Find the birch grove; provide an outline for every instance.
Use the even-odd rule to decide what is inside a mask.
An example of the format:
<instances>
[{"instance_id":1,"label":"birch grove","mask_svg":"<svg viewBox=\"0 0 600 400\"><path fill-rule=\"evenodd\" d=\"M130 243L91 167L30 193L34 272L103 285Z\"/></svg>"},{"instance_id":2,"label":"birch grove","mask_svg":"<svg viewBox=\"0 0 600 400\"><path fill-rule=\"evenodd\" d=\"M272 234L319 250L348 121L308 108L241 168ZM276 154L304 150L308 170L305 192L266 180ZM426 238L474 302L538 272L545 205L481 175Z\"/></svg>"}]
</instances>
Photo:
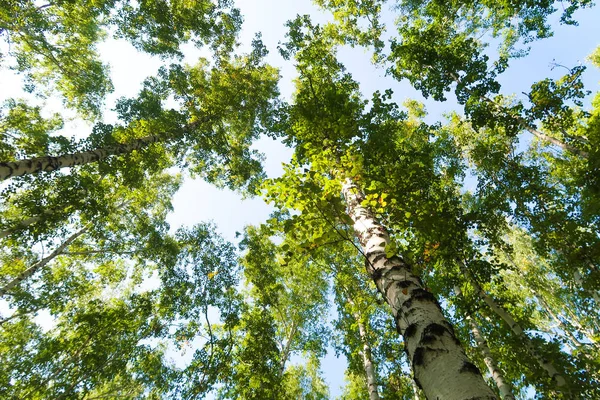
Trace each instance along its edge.
<instances>
[{"instance_id":1,"label":"birch grove","mask_svg":"<svg viewBox=\"0 0 600 400\"><path fill-rule=\"evenodd\" d=\"M591 54L599 9L589 1L543 2L447 2L320 0L291 2L257 1L96 0L91 2L27 2L0 2L0 80L3 87L0 124L0 398L73 399L188 399L343 400L417 399L442 400L550 398L560 400L600 398L600 96L591 92L600 64L600 48ZM220 223L200 222L201 214Z\"/></svg>"}]
</instances>

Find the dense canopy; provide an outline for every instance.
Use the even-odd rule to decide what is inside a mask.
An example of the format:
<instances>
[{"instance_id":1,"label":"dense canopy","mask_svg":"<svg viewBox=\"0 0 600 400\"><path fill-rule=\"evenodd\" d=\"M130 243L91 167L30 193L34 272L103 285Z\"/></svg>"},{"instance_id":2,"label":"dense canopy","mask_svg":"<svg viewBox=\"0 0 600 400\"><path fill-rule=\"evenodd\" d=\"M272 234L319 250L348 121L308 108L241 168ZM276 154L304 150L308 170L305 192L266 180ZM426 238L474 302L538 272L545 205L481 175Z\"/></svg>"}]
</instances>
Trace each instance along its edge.
<instances>
[{"instance_id":1,"label":"dense canopy","mask_svg":"<svg viewBox=\"0 0 600 400\"><path fill-rule=\"evenodd\" d=\"M260 23L283 28L279 38L244 29L253 20L243 0L119 0L54 1L10 0L0 3L0 85L19 80L20 93L0 96L0 395L3 399L440 399L600 399L600 93L597 89L600 46L579 63L562 54L542 53L550 67L541 70L531 55L561 31L573 42L591 33L581 16L600 13L590 0L550 1L314 0L314 13L278 20L269 12ZM122 93L106 55L125 44L137 80L136 95L115 98L111 93ZM159 67L147 77L136 60L150 60ZM200 215L225 215L218 221L197 222ZM356 67L370 62L378 78ZM535 75L535 81L521 84L518 74ZM75 120L82 122L76 134L67 128ZM270 160L284 158L283 167L274 169ZM342 388L334 378L343 371Z\"/></svg>"}]
</instances>

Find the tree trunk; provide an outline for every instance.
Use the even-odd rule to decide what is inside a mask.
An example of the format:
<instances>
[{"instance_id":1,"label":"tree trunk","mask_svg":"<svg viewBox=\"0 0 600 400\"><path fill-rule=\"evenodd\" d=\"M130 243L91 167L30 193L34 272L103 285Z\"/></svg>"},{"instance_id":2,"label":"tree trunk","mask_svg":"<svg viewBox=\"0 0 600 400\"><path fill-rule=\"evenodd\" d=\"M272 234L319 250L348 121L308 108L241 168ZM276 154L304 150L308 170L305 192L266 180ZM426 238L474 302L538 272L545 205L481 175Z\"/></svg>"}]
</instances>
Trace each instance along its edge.
<instances>
[{"instance_id":1,"label":"tree trunk","mask_svg":"<svg viewBox=\"0 0 600 400\"><path fill-rule=\"evenodd\" d=\"M486 342L483 338L479 329L474 320L469 315L466 318L470 325L471 331L477 344L484 357L484 362L488 368L488 370L500 392L501 399L506 400L516 400L512 392L512 388L510 384L504 380L504 377L495 360Z\"/></svg>"},{"instance_id":2,"label":"tree trunk","mask_svg":"<svg viewBox=\"0 0 600 400\"><path fill-rule=\"evenodd\" d=\"M506 382L503 375L496 362L486 341L483 337L476 323L470 315L466 314L466 319L468 322L477 346L484 358L484 362L501 395L501 399L506 400L515 400L510 383ZM455 286L455 292L457 296L461 296L462 292L459 286Z\"/></svg>"},{"instance_id":3,"label":"tree trunk","mask_svg":"<svg viewBox=\"0 0 600 400\"><path fill-rule=\"evenodd\" d=\"M385 248L390 241L387 231L376 219L371 211L361 205L365 197L359 187L348 178L343 184L342 191L347 203L347 211L353 222L355 232L360 242L366 261L368 272L392 309L398 331L403 335L407 354L411 362L416 382L423 390L429 400L497 399L492 390L488 387L476 366L469 361L454 333L452 326L447 322L435 297L425 289L421 279L412 273L412 268L400 256L386 257Z\"/></svg>"},{"instance_id":4,"label":"tree trunk","mask_svg":"<svg viewBox=\"0 0 600 400\"><path fill-rule=\"evenodd\" d=\"M90 226L87 225L75 233L68 238L49 255L21 273L15 278L9 282L4 286L0 288L0 297L4 296L9 291L24 280L30 277L40 270L53 259L59 255L74 241L88 230Z\"/></svg>"},{"instance_id":5,"label":"tree trunk","mask_svg":"<svg viewBox=\"0 0 600 400\"><path fill-rule=\"evenodd\" d=\"M37 216L35 217L31 217L18 222L16 225L11 228L10 228L0 231L0 239L1 239L10 235L31 225L41 220L41 216Z\"/></svg>"},{"instance_id":6,"label":"tree trunk","mask_svg":"<svg viewBox=\"0 0 600 400\"><path fill-rule=\"evenodd\" d=\"M579 271L575 271L574 275L574 279L576 283L579 287L585 291L588 291L584 289L584 282L582 277ZM592 297L594 300L597 306L600 306L600 296L596 290L592 289L588 292L591 292Z\"/></svg>"},{"instance_id":7,"label":"tree trunk","mask_svg":"<svg viewBox=\"0 0 600 400\"><path fill-rule=\"evenodd\" d=\"M537 361L541 368L545 370L551 379L555 381L558 387L562 387L566 386L566 380L556 369L551 362L541 355L535 348L530 339L525 333L521 326L514 320L510 314L495 302L493 298L488 295L479 284L461 260L457 260L465 276L468 277L475 290L482 299L510 328L522 341L528 353Z\"/></svg>"},{"instance_id":8,"label":"tree trunk","mask_svg":"<svg viewBox=\"0 0 600 400\"><path fill-rule=\"evenodd\" d=\"M531 291L542 307L551 318L555 321L574 347L574 348L578 348L582 345L580 341L575 337L571 331L569 326L567 326L551 308L541 295L536 291L532 289Z\"/></svg>"},{"instance_id":9,"label":"tree trunk","mask_svg":"<svg viewBox=\"0 0 600 400\"><path fill-rule=\"evenodd\" d=\"M0 162L0 181L13 177L31 174L35 174L43 171L48 172L71 167L100 161L114 155L130 153L135 150L139 150L148 147L151 143L165 142L177 136L169 133L160 133L162 134L152 135L136 139L128 143L112 145L89 151L62 155L54 157L50 156L6 162ZM184 130L189 130L197 126L201 121L199 120L184 126ZM209 120L207 118L202 121Z\"/></svg>"},{"instance_id":10,"label":"tree trunk","mask_svg":"<svg viewBox=\"0 0 600 400\"><path fill-rule=\"evenodd\" d=\"M292 321L292 324L288 338L286 343L282 350L282 356L280 361L279 376L283 376L285 369L286 364L289 358L291 347L292 342L296 333L297 325L295 321Z\"/></svg>"},{"instance_id":11,"label":"tree trunk","mask_svg":"<svg viewBox=\"0 0 600 400\"><path fill-rule=\"evenodd\" d=\"M528 121L522 117L513 115L512 117L526 130L541 140L549 142L561 148L562 150L571 152L583 158L589 158L589 153L579 149L569 144L547 135L537 130L535 126L530 125ZM487 96L478 96L480 100L488 103L501 112L505 112L504 107ZM455 74L451 73L450 75L455 82L460 85L462 80ZM465 88L468 93L472 95L471 91Z\"/></svg>"},{"instance_id":12,"label":"tree trunk","mask_svg":"<svg viewBox=\"0 0 600 400\"><path fill-rule=\"evenodd\" d=\"M356 307L351 298L348 298L349 303L353 306L353 315L358 325L360 340L363 346L363 350L360 352L363 359L363 365L367 381L369 397L370 400L379 400L380 398L378 393L377 378L375 367L372 360L372 354L365 326L363 323L360 313L356 311Z\"/></svg>"}]
</instances>

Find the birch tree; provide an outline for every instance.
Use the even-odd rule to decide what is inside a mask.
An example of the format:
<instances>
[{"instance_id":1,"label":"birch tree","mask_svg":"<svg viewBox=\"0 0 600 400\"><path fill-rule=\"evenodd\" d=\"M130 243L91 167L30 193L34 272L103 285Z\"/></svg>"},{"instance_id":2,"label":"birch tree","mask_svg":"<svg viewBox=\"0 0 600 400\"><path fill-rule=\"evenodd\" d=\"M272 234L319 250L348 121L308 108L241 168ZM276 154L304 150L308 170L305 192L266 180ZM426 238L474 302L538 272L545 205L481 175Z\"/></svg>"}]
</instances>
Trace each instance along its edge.
<instances>
[{"instance_id":1,"label":"birch tree","mask_svg":"<svg viewBox=\"0 0 600 400\"><path fill-rule=\"evenodd\" d=\"M331 180L327 188L336 189L344 195L347 209L346 221L352 225L369 273L392 310L398 331L403 335L416 380L429 398L464 398L469 397L496 398L485 383L479 371L467 358L434 296L426 290L420 278L412 273L412 267L400 255L385 253L390 243L389 233L366 205L367 201L356 176L362 172L358 166L358 154L353 151L368 135L375 135L377 130L361 129L364 101L357 95L357 85L336 60L326 40L320 34L320 28L311 26L309 20L301 18L290 24L289 43L284 55L295 54L297 66L302 75L290 121L289 141L296 143L296 157L299 162L310 164L314 168L309 178ZM316 185L309 179L300 177L290 178L301 183L305 179L307 186ZM300 187L286 195L295 197ZM396 124L391 123L378 125L387 128ZM323 189L312 188L317 194ZM275 185L274 190L286 190ZM285 191L277 197L285 197ZM327 195L320 194L324 200Z\"/></svg>"}]
</instances>

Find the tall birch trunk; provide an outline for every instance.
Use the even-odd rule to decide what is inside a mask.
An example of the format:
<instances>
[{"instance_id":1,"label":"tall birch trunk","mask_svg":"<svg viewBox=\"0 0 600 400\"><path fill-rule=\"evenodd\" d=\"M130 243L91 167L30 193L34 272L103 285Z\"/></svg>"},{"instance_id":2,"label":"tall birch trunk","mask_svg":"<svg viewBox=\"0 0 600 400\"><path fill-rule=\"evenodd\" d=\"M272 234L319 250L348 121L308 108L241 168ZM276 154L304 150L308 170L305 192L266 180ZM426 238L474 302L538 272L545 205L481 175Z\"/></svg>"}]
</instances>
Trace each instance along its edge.
<instances>
[{"instance_id":1,"label":"tall birch trunk","mask_svg":"<svg viewBox=\"0 0 600 400\"><path fill-rule=\"evenodd\" d=\"M566 380L557 370L552 363L540 354L522 328L513 318L509 313L496 303L492 297L487 294L475 279L465 265L461 260L457 260L465 276L469 277L469 281L473 286L475 290L484 302L508 325L515 335L519 337L524 345L526 350L537 362L541 368L545 370L552 380L554 380L559 388L566 386Z\"/></svg>"},{"instance_id":2,"label":"tall birch trunk","mask_svg":"<svg viewBox=\"0 0 600 400\"><path fill-rule=\"evenodd\" d=\"M15 278L9 282L4 286L0 288L0 297L5 295L13 288L24 280L30 277L40 270L52 260L59 255L74 241L88 230L90 226L87 225L69 237L51 253L49 255L22 272Z\"/></svg>"},{"instance_id":3,"label":"tall birch trunk","mask_svg":"<svg viewBox=\"0 0 600 400\"><path fill-rule=\"evenodd\" d=\"M494 381L500 393L501 399L506 400L515 400L510 383L505 380L501 370L499 368L487 344L474 320L469 315L466 318L470 325L471 331L478 347L484 356L484 361L492 378Z\"/></svg>"},{"instance_id":4,"label":"tall birch trunk","mask_svg":"<svg viewBox=\"0 0 600 400\"><path fill-rule=\"evenodd\" d=\"M349 303L353 306L353 315L357 323L359 330L360 341L361 341L363 348L361 352L365 373L367 380L368 391L370 400L379 400L380 398L378 392L377 377L374 364L372 360L372 353L367 335L366 329L361 317L360 313L356 311L356 307L352 299L348 298Z\"/></svg>"},{"instance_id":5,"label":"tall birch trunk","mask_svg":"<svg viewBox=\"0 0 600 400\"><path fill-rule=\"evenodd\" d=\"M477 347L481 352L484 358L484 362L487 366L488 370L498 389L502 400L515 400L510 383L505 380L502 372L499 368L486 341L483 337L479 328L471 315L467 314L465 319L468 321L470 329L476 342ZM455 286L455 292L457 296L461 296L462 292L459 286Z\"/></svg>"},{"instance_id":6,"label":"tall birch trunk","mask_svg":"<svg viewBox=\"0 0 600 400\"><path fill-rule=\"evenodd\" d=\"M292 325L290 329L290 333L288 337L285 345L282 350L282 356L280 361L279 376L283 376L285 369L286 364L288 360L291 349L292 342L296 333L297 325L295 321L292 321Z\"/></svg>"},{"instance_id":7,"label":"tall birch trunk","mask_svg":"<svg viewBox=\"0 0 600 400\"><path fill-rule=\"evenodd\" d=\"M386 257L385 248L390 241L387 230L377 220L371 211L361 205L365 197L359 187L348 178L341 188L347 203L347 210L366 259L367 270L392 310L399 333L403 335L407 354L411 362L416 382L423 390L428 399L439 400L496 399L495 394L486 384L480 372L474 364L470 362L455 335L451 324L447 322L435 297L425 289L421 279L412 273L412 268L400 256Z\"/></svg>"},{"instance_id":8,"label":"tall birch trunk","mask_svg":"<svg viewBox=\"0 0 600 400\"><path fill-rule=\"evenodd\" d=\"M128 143L107 146L89 151L67 154L59 156L49 156L6 162L0 162L0 181L14 177L42 172L49 172L64 168L96 162L103 160L111 156L129 153L135 150L140 150L154 143L165 142L178 136L173 134L163 132L163 133L135 139ZM183 127L184 130L193 129L203 121L209 120L207 118L190 123Z\"/></svg>"}]
</instances>

